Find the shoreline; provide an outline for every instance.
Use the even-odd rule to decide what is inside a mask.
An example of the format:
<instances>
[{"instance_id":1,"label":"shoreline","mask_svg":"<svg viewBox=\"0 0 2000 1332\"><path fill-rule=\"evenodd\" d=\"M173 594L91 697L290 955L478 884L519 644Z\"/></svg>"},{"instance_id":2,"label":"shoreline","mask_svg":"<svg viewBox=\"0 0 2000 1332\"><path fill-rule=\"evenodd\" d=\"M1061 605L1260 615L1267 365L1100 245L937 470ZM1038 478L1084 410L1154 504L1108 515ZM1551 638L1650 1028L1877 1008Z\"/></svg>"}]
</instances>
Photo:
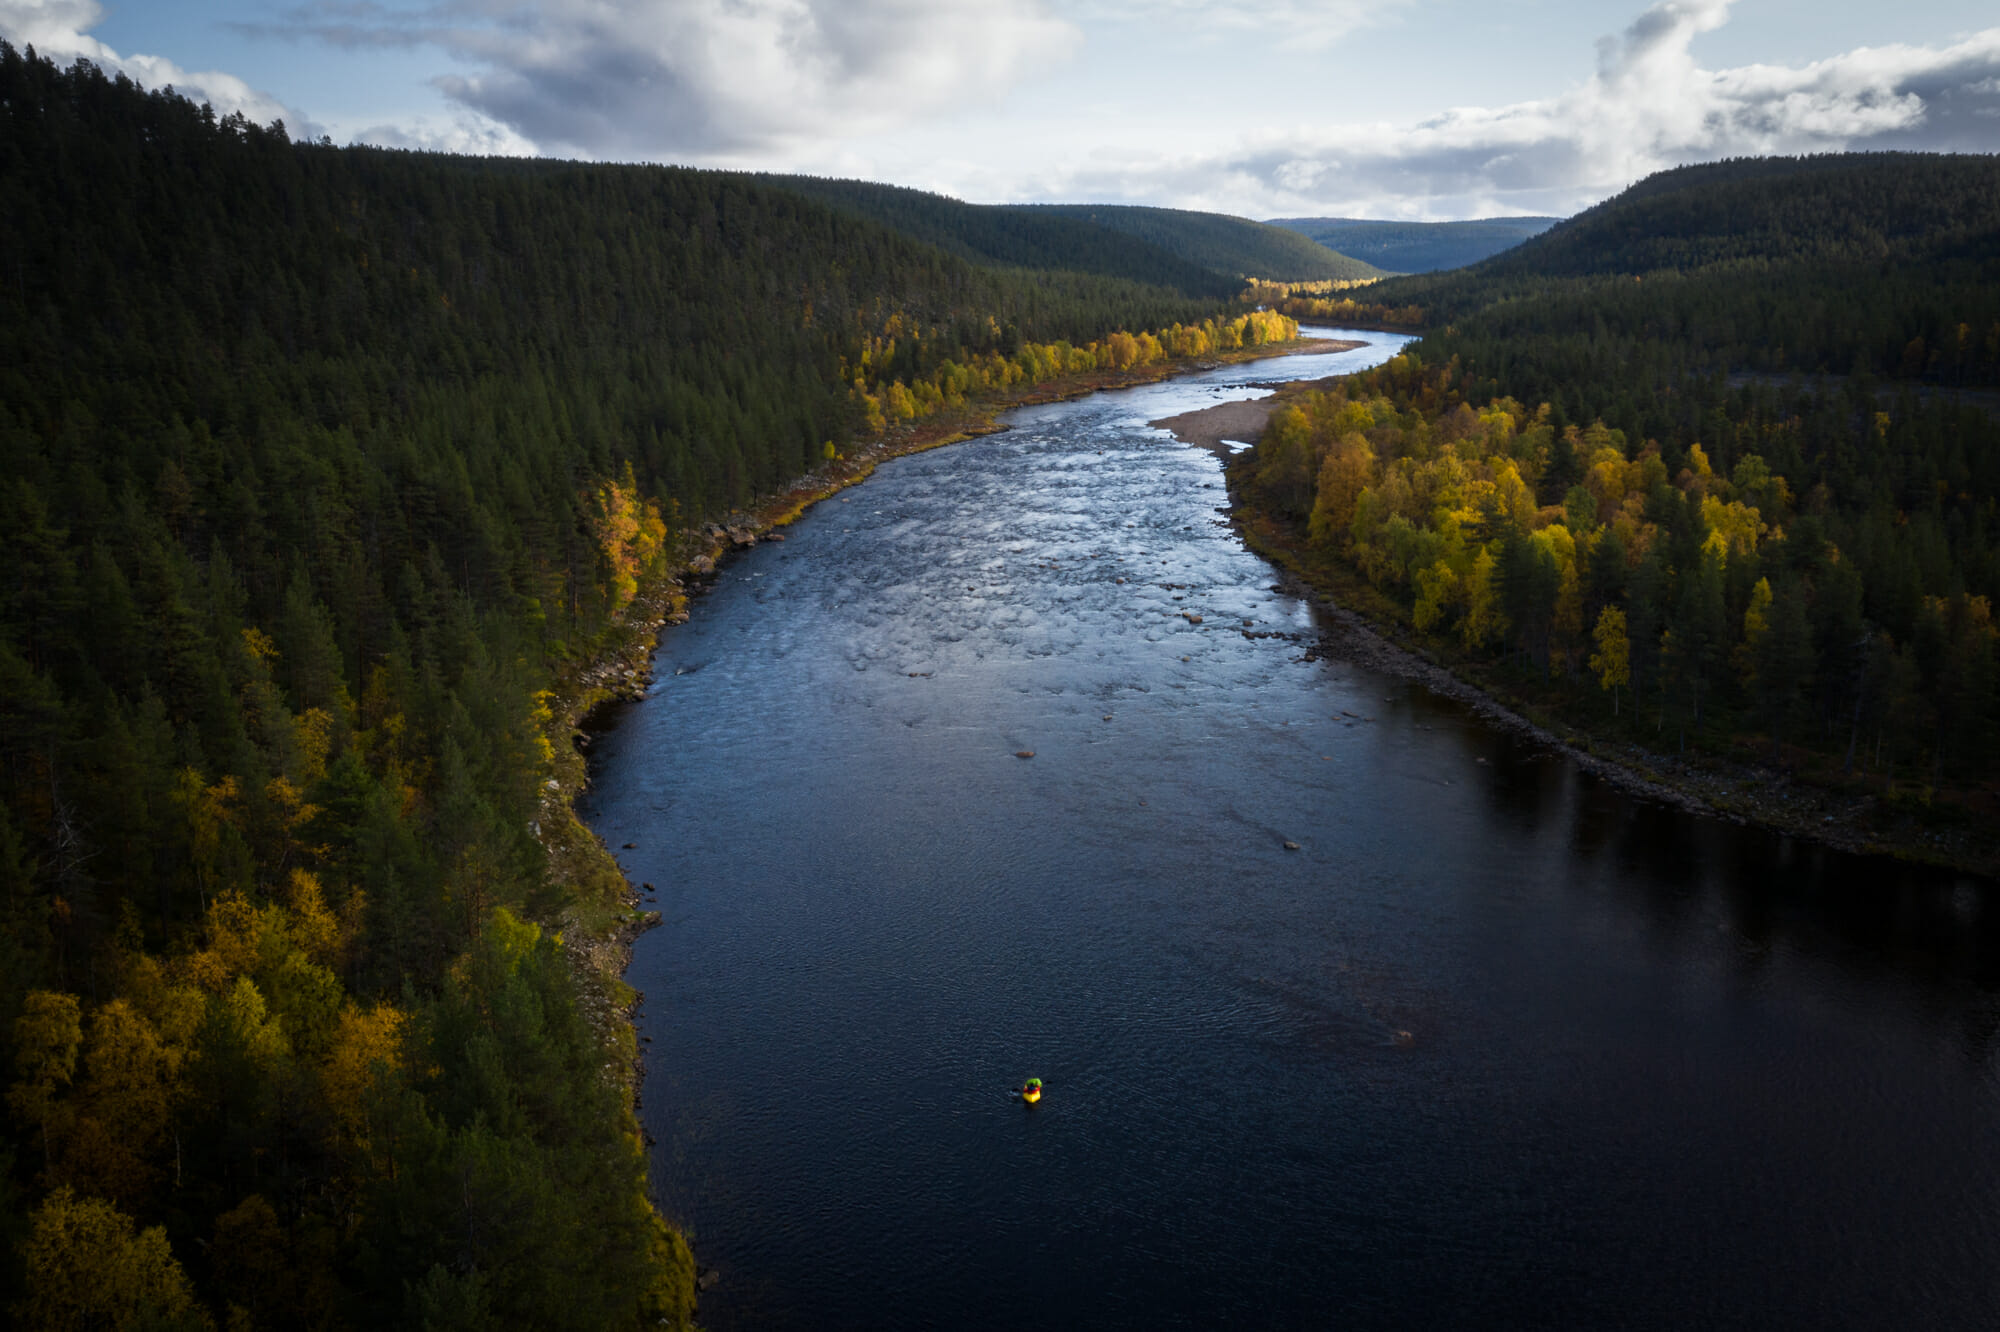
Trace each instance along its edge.
<instances>
[{"instance_id":1,"label":"shoreline","mask_svg":"<svg viewBox=\"0 0 2000 1332\"><path fill-rule=\"evenodd\" d=\"M1322 633L1307 655L1343 659L1419 684L1464 705L1489 724L1564 756L1619 790L1689 812L1765 829L1855 855L1878 855L1989 879L2000 878L2000 854L1961 828L1900 827L1870 830L1865 823L1880 807L1875 794L1845 790L1712 753L1669 755L1633 743L1610 740L1555 717L1545 717L1494 682L1473 678L1466 664L1443 661L1411 638L1404 625L1351 604L1337 578L1315 577L1295 534L1245 502L1235 469L1225 468L1230 494L1230 522L1250 549L1279 568L1287 589L1334 619L1340 634ZM1227 403L1155 422L1188 444L1220 449L1210 438L1249 417L1230 408L1261 407L1264 420L1288 401L1331 386L1332 378L1283 384L1274 395L1251 403ZM1231 434L1230 438L1253 445L1257 438Z\"/></svg>"}]
</instances>

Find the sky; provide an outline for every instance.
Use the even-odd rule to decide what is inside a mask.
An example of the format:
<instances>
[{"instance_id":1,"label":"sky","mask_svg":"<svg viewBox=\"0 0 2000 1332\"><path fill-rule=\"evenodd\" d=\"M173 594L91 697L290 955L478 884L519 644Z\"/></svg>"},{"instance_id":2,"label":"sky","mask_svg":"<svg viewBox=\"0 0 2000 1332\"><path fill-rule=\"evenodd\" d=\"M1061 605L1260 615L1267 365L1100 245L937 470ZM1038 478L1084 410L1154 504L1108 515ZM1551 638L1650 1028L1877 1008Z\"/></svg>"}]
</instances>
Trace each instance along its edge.
<instances>
[{"instance_id":1,"label":"sky","mask_svg":"<svg viewBox=\"0 0 2000 1332\"><path fill-rule=\"evenodd\" d=\"M307 137L401 147L802 172L890 181L982 202L1054 201L1161 204L1251 216L1357 216L1423 220L1575 212L1664 167L1734 156L1882 149L2000 152L2000 8L1984 0L1290 0L469 0L0 0L0 37L65 62L80 57Z\"/></svg>"}]
</instances>

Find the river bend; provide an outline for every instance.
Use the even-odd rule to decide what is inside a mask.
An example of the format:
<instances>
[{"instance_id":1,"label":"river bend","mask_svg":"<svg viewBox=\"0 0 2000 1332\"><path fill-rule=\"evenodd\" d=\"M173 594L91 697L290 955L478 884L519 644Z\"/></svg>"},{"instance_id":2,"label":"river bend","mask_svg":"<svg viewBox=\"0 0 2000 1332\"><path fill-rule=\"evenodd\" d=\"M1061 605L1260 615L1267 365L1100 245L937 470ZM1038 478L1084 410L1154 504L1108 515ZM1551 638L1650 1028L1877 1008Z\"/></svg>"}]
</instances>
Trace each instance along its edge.
<instances>
[{"instance_id":1,"label":"river bend","mask_svg":"<svg viewBox=\"0 0 2000 1332\"><path fill-rule=\"evenodd\" d=\"M1317 625L1227 526L1220 463L1143 422L1260 390L1246 386L1372 365L1403 340L1366 332L1363 351L1250 365L1011 414L1011 431L898 461L726 566L689 623L663 635L650 696L608 718L583 811L635 879L654 882L665 925L640 939L628 978L646 993L643 1110L657 1195L721 1277L701 1307L708 1328L1254 1327L1991 1327L2000 1304L2000 912L1983 884L1832 852L1632 800L1415 686L1301 652ZM1048 1084L1033 1110L1008 1095L1029 1074Z\"/></svg>"}]
</instances>

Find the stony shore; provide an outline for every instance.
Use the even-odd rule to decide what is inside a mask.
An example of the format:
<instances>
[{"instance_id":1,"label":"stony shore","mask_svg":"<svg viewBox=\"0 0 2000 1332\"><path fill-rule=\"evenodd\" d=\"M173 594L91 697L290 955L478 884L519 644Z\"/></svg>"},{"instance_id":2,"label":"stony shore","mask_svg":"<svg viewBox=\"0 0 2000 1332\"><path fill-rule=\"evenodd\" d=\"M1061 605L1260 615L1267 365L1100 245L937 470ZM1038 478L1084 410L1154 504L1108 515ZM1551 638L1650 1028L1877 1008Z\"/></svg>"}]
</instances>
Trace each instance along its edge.
<instances>
[{"instance_id":1,"label":"stony shore","mask_svg":"<svg viewBox=\"0 0 2000 1332\"><path fill-rule=\"evenodd\" d=\"M1180 440L1224 454L1229 452L1228 444L1253 444L1264 431L1271 415L1284 401L1280 396L1260 399L1234 401L1151 421L1150 426L1169 430ZM1318 341L1309 350L1314 354L1336 354L1369 345L1359 341Z\"/></svg>"}]
</instances>

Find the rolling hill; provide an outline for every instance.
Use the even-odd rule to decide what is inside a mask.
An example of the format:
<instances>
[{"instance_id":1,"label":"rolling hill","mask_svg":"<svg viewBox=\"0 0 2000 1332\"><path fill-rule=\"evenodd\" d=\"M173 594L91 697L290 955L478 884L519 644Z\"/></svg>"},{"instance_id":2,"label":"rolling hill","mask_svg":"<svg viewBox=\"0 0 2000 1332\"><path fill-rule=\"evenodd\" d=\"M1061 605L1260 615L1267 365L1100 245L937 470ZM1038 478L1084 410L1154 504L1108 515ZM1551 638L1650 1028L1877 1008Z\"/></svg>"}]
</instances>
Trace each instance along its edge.
<instances>
[{"instance_id":1,"label":"rolling hill","mask_svg":"<svg viewBox=\"0 0 2000 1332\"><path fill-rule=\"evenodd\" d=\"M1279 281L1354 280L1381 276L1381 271L1286 230L1226 215L1133 206L1079 205L978 205L919 190L870 182L797 176L763 176L759 183L795 192L894 228L902 234L980 265L1073 271L1173 288L1190 296L1217 298L1237 294L1248 277Z\"/></svg>"},{"instance_id":2,"label":"rolling hill","mask_svg":"<svg viewBox=\"0 0 2000 1332\"><path fill-rule=\"evenodd\" d=\"M1577 328L1674 342L1730 369L1903 373L1912 355L1919 375L1938 372L1933 353L1955 374L1979 375L1995 355L1982 352L1988 331L2000 318L2000 158L1976 155L1844 154L1812 157L1737 160L1665 171L1517 246L1466 269L1395 278L1367 289L1369 302L1422 310L1424 325L1456 325L1461 333Z\"/></svg>"},{"instance_id":3,"label":"rolling hill","mask_svg":"<svg viewBox=\"0 0 2000 1332\"><path fill-rule=\"evenodd\" d=\"M1385 275L1384 268L1281 227L1221 214L1138 206L1058 204L1020 207L1017 211L1053 213L1084 220L1137 238L1212 271L1248 278L1284 282L1370 279Z\"/></svg>"},{"instance_id":4,"label":"rolling hill","mask_svg":"<svg viewBox=\"0 0 2000 1332\"><path fill-rule=\"evenodd\" d=\"M762 176L754 179L768 188L789 191L885 226L906 237L980 266L1076 272L1163 287L1205 299L1226 299L1242 289L1235 276L1198 263L1165 248L1059 212L970 204L942 195L894 185L799 176Z\"/></svg>"},{"instance_id":5,"label":"rolling hill","mask_svg":"<svg viewBox=\"0 0 2000 1332\"><path fill-rule=\"evenodd\" d=\"M1466 267L1519 244L1553 226L1559 219L1551 217L1498 218L1430 223L1340 218L1311 217L1271 219L1270 226L1291 230L1339 252L1394 274L1415 274Z\"/></svg>"}]
</instances>

